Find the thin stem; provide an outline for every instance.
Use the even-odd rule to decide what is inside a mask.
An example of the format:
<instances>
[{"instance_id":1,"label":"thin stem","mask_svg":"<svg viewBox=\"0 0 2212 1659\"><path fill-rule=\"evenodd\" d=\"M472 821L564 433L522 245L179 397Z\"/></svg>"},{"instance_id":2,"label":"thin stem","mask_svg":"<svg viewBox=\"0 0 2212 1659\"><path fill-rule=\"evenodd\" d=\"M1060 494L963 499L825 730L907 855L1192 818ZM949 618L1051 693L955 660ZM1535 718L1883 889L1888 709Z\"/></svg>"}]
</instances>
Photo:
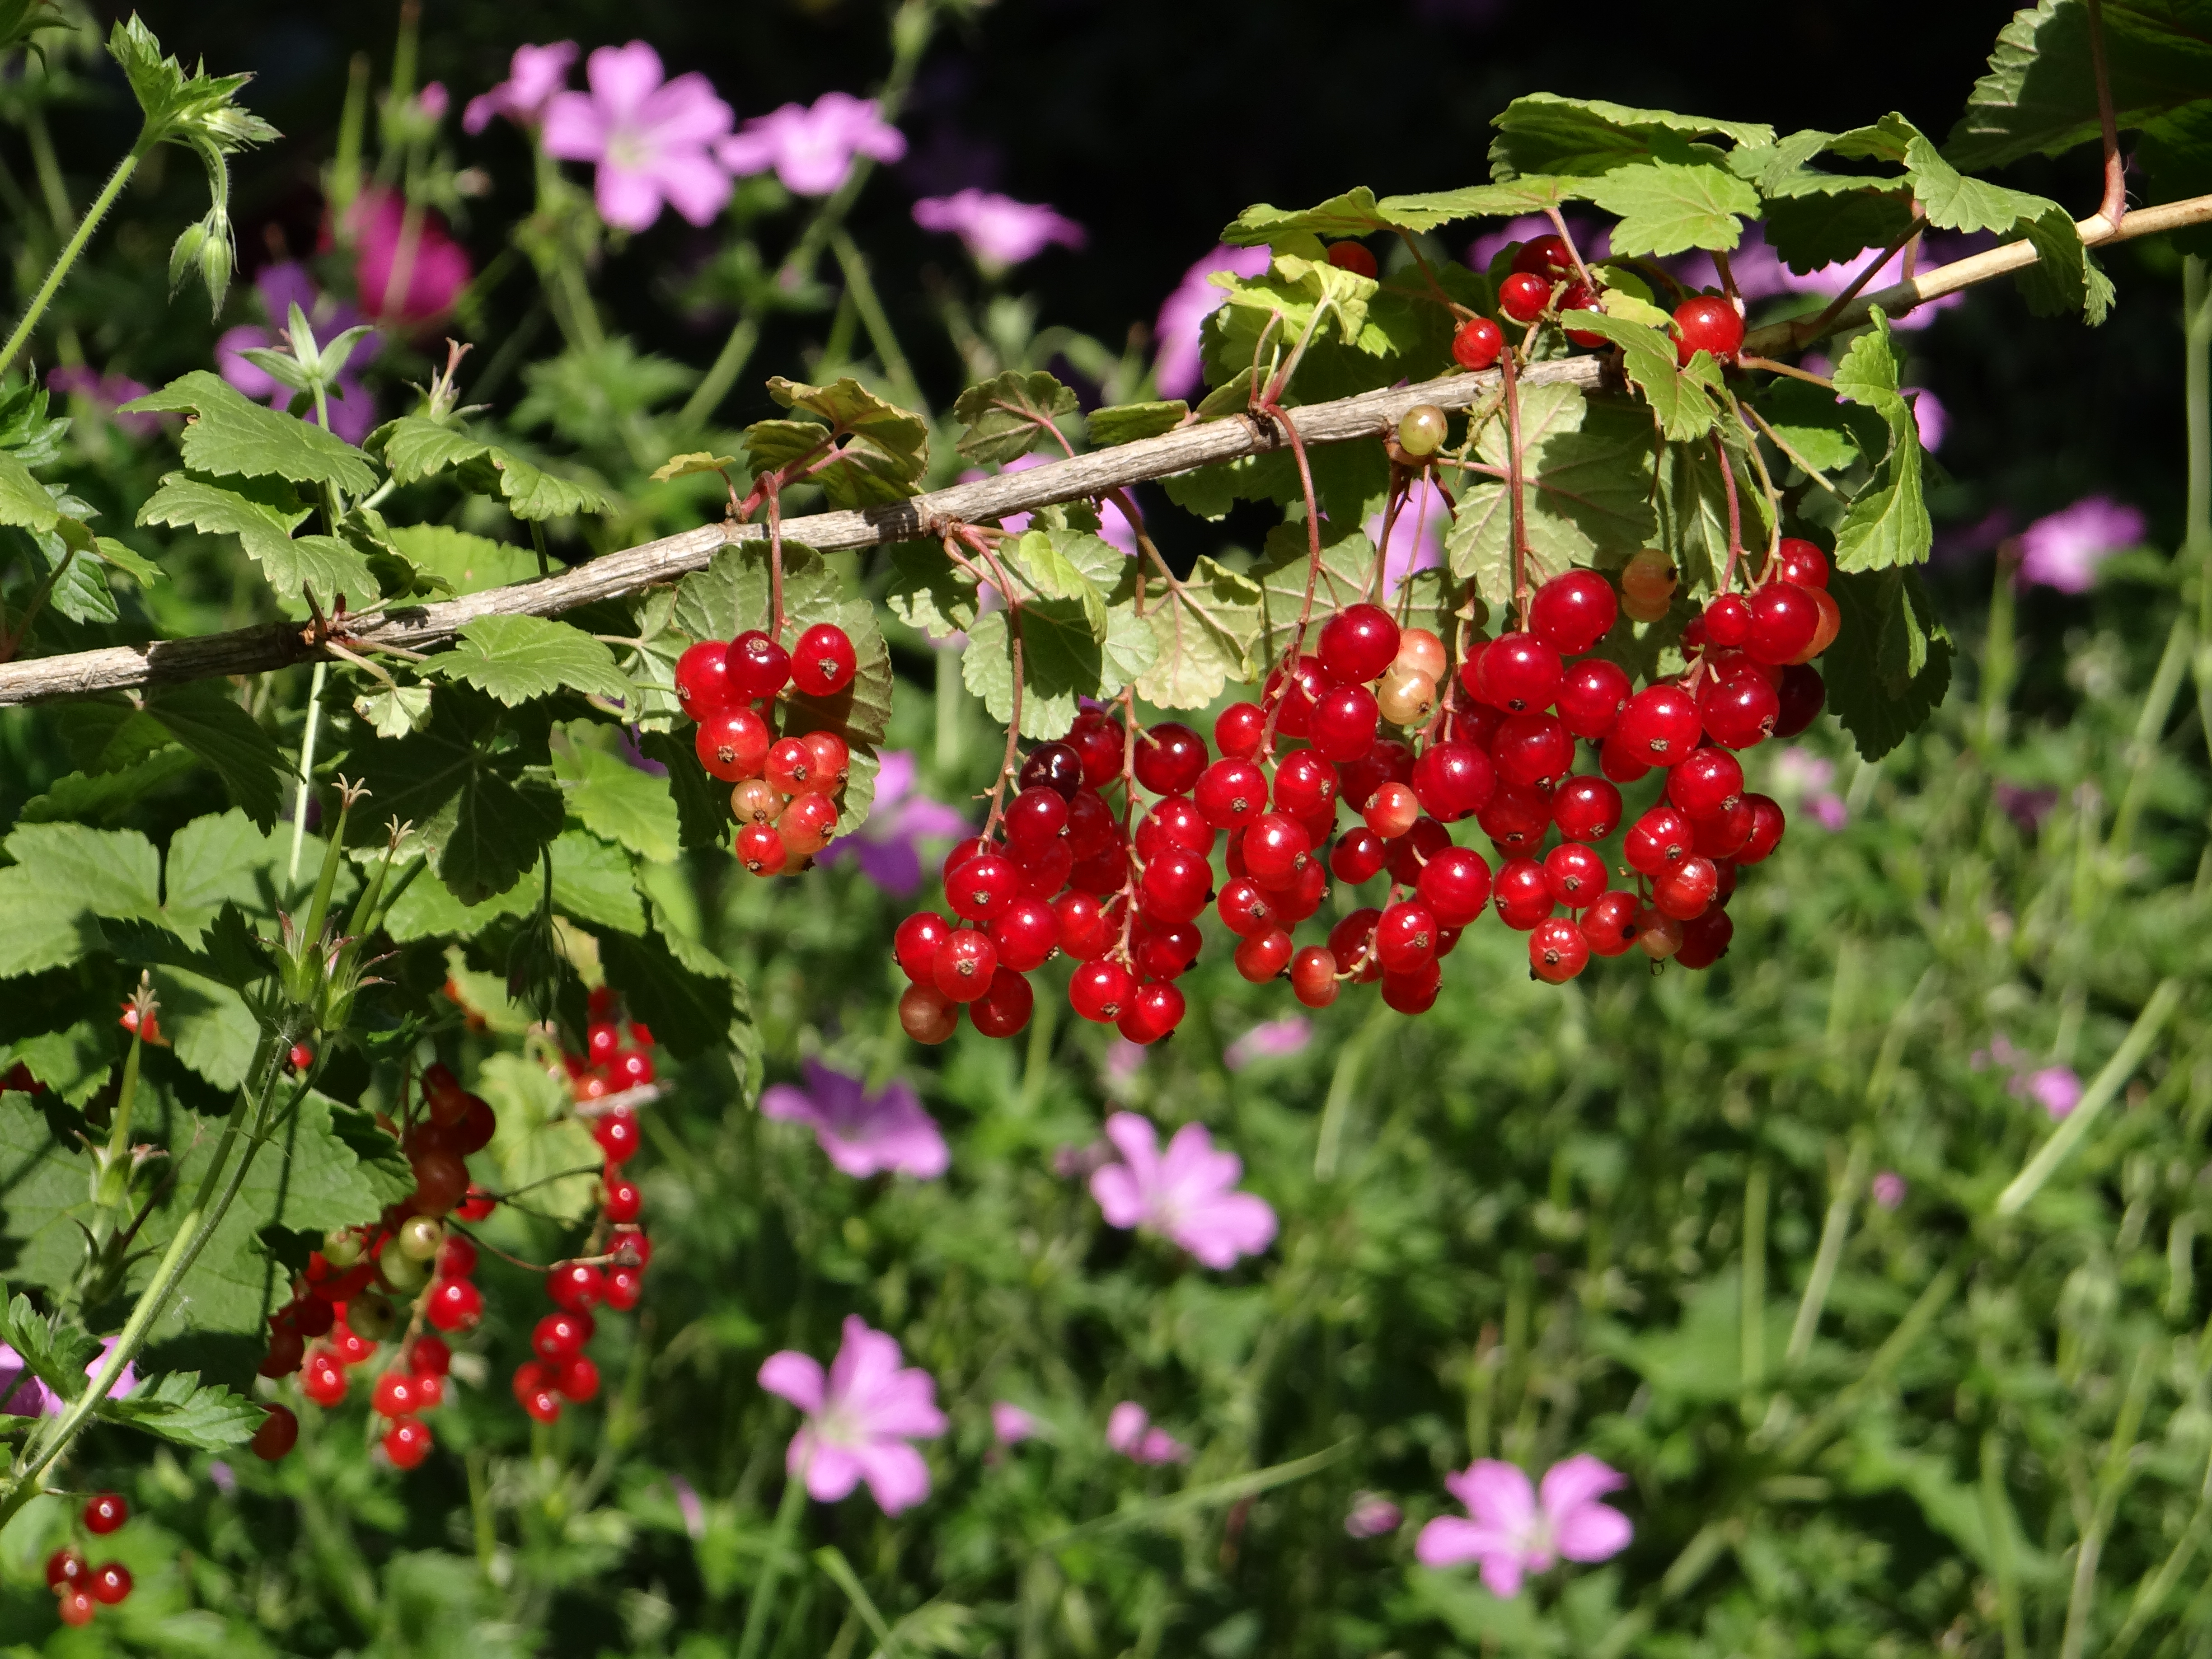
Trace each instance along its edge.
<instances>
[{"instance_id":1,"label":"thin stem","mask_svg":"<svg viewBox=\"0 0 2212 1659\"><path fill-rule=\"evenodd\" d=\"M15 329L0 349L0 374L4 374L33 332L94 231L139 165L147 140L143 132L139 141L119 161L62 250Z\"/></svg>"},{"instance_id":2,"label":"thin stem","mask_svg":"<svg viewBox=\"0 0 2212 1659\"><path fill-rule=\"evenodd\" d=\"M1835 486L1759 414L1755 407L1739 401L1738 410L1794 464L1811 479L1832 495L1840 495Z\"/></svg>"},{"instance_id":3,"label":"thin stem","mask_svg":"<svg viewBox=\"0 0 2212 1659\"><path fill-rule=\"evenodd\" d=\"M917 410L926 410L922 392L897 340L887 314L876 291L864 256L842 224L830 233L830 245L845 275L848 292L860 320L903 405Z\"/></svg>"},{"instance_id":4,"label":"thin stem","mask_svg":"<svg viewBox=\"0 0 2212 1659\"><path fill-rule=\"evenodd\" d=\"M76 549L65 548L63 556L41 580L24 608L20 622L12 630L0 635L0 662L10 661L28 635L31 627L48 600L53 589L76 557Z\"/></svg>"},{"instance_id":5,"label":"thin stem","mask_svg":"<svg viewBox=\"0 0 2212 1659\"><path fill-rule=\"evenodd\" d=\"M1731 264L1725 252L1717 248L1711 251L1711 258L1723 285L1724 295L1740 316L1744 313L1745 306L1733 275Z\"/></svg>"},{"instance_id":6,"label":"thin stem","mask_svg":"<svg viewBox=\"0 0 2212 1659\"><path fill-rule=\"evenodd\" d=\"M751 1595L735 1659L755 1659L766 1632L768 1617L788 1559L805 1498L804 1468L787 1476L786 1486L780 1500L761 1572Z\"/></svg>"},{"instance_id":7,"label":"thin stem","mask_svg":"<svg viewBox=\"0 0 2212 1659\"><path fill-rule=\"evenodd\" d=\"M2187 484L2183 550L2198 560L2198 638L2212 640L2212 283L2204 258L2191 254L2184 259L2184 311L2185 402Z\"/></svg>"},{"instance_id":8,"label":"thin stem","mask_svg":"<svg viewBox=\"0 0 2212 1659\"><path fill-rule=\"evenodd\" d=\"M301 751L300 780L295 794L295 808L288 879L295 884L298 880L328 663L318 660L313 670L305 731Z\"/></svg>"},{"instance_id":9,"label":"thin stem","mask_svg":"<svg viewBox=\"0 0 2212 1659\"><path fill-rule=\"evenodd\" d=\"M1584 286L1595 292L1597 286L1592 280L1588 268L1559 208L1554 205L1546 207L1545 212L1567 250L1578 276Z\"/></svg>"},{"instance_id":10,"label":"thin stem","mask_svg":"<svg viewBox=\"0 0 2212 1659\"><path fill-rule=\"evenodd\" d=\"M2104 34L2101 0L2086 0L2093 68L2098 103L2104 162L2104 191L2100 208L2100 215L2116 228L2121 222L2126 210L2124 160L2120 152Z\"/></svg>"},{"instance_id":11,"label":"thin stem","mask_svg":"<svg viewBox=\"0 0 2212 1659\"><path fill-rule=\"evenodd\" d=\"M1755 1158L1746 1180L1744 1201L1742 1273L1741 1281L1740 1385L1744 1394L1747 1421L1751 1420L1750 1395L1762 1385L1765 1374L1765 1347L1767 1217L1771 1176L1765 1158Z\"/></svg>"},{"instance_id":12,"label":"thin stem","mask_svg":"<svg viewBox=\"0 0 2212 1659\"><path fill-rule=\"evenodd\" d=\"M2180 981L2170 977L2160 982L2116 1052L2087 1086L2075 1108L1998 1198L1994 1212L2001 1218L2015 1214L2033 1199L2135 1071L2182 998Z\"/></svg>"},{"instance_id":13,"label":"thin stem","mask_svg":"<svg viewBox=\"0 0 2212 1659\"><path fill-rule=\"evenodd\" d=\"M1513 591L1522 628L1526 629L1530 594L1526 569L1527 553L1522 442L1517 387L1518 367L1516 352L1509 350L1501 356L1504 401L1508 428L1507 464Z\"/></svg>"},{"instance_id":14,"label":"thin stem","mask_svg":"<svg viewBox=\"0 0 2212 1659\"><path fill-rule=\"evenodd\" d=\"M1832 1194L1810 1277L1800 1302L1784 1358L1784 1371L1794 1370L1808 1355L1843 1254L1860 1187L1865 1178L1871 1152L1864 1134L1854 1139L1844 1170Z\"/></svg>"},{"instance_id":15,"label":"thin stem","mask_svg":"<svg viewBox=\"0 0 2212 1659\"><path fill-rule=\"evenodd\" d=\"M1720 591L1724 593L1731 590L1734 573L1741 554L1741 506L1737 496L1733 471L1727 456L1725 445L1717 432L1712 439L1714 451L1722 476L1728 512L1729 543L1726 562L1720 585Z\"/></svg>"},{"instance_id":16,"label":"thin stem","mask_svg":"<svg viewBox=\"0 0 2212 1659\"><path fill-rule=\"evenodd\" d=\"M1780 374L1815 385L1832 392L1834 388L1833 380L1796 367L1753 355L1740 353L1737 361L1741 367Z\"/></svg>"},{"instance_id":17,"label":"thin stem","mask_svg":"<svg viewBox=\"0 0 2212 1659\"><path fill-rule=\"evenodd\" d=\"M986 842L992 839L1002 816L1007 780L1016 773L1025 673L1022 627L1022 605L1011 580L983 538L979 536L969 544L989 568L1007 605L1012 678L1012 700L1005 751L993 786L986 823L981 833Z\"/></svg>"},{"instance_id":18,"label":"thin stem","mask_svg":"<svg viewBox=\"0 0 2212 1659\"><path fill-rule=\"evenodd\" d=\"M1917 216L1908 228L1863 267L1851 282L1809 325L1791 325L1792 338L1805 343L1820 336L1881 269L1906 245L1927 228L1925 216Z\"/></svg>"}]
</instances>

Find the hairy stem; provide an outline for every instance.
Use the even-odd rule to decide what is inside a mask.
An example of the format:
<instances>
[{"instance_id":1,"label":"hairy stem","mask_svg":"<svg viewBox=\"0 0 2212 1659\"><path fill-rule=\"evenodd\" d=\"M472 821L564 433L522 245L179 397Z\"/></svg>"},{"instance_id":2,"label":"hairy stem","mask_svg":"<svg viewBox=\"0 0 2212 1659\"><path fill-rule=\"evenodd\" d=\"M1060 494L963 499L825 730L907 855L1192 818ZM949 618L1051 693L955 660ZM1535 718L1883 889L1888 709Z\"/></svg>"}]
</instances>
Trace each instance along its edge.
<instances>
[{"instance_id":1,"label":"hairy stem","mask_svg":"<svg viewBox=\"0 0 2212 1659\"><path fill-rule=\"evenodd\" d=\"M21 320L0 350L0 374L10 367L51 303L94 232L138 166L149 141L143 131L137 143L120 160L64 245Z\"/></svg>"}]
</instances>

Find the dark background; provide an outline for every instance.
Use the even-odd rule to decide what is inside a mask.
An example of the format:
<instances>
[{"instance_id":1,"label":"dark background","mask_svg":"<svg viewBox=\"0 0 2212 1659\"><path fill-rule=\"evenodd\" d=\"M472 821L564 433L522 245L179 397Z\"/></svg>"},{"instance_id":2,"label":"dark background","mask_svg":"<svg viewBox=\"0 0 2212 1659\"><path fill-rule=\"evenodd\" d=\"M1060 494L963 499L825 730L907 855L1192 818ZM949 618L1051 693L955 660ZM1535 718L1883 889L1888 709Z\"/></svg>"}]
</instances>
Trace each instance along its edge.
<instances>
[{"instance_id":1,"label":"dark background","mask_svg":"<svg viewBox=\"0 0 2212 1659\"><path fill-rule=\"evenodd\" d=\"M1255 200L1300 206L1362 182L1383 193L1448 187L1485 179L1490 118L1512 97L1537 88L1796 127L1845 128L1896 107L1931 133L1947 133L2011 7L1987 3L1870 3L1543 4L1526 0L1002 0L969 21L941 27L902 119L911 152L865 194L853 225L933 396L950 397L959 370L933 316L932 286L977 287L951 239L921 235L908 217L913 198L976 184L1059 208L1091 233L1080 253L1054 248L1014 272L1008 287L1036 296L1042 322L1073 325L1116 345L1142 323L1236 211ZM2108 257L2122 302L2104 330L2031 315L2006 284L1911 337L1913 382L1936 390L1953 417L1940 458L1955 481L1934 491L1942 580L1954 613L1984 589L1996 533L2102 488L2142 506L2166 545L2179 534L2181 481L2177 261L2142 243ZM428 0L419 76L443 80L454 97L457 155L491 171L496 195L460 232L483 264L528 193L523 141L502 122L473 140L458 132L459 105L500 79L520 41L653 42L670 69L703 71L743 118L834 88L869 91L888 61L882 0L554 1ZM152 0L140 9L169 51L258 75L247 100L287 135L238 165L234 205L248 272L276 235L305 252L320 213L315 171L330 153L352 53L388 69L398 13L393 0L350 6ZM703 367L727 322L672 303L671 273L696 266L714 241L671 215L609 262L601 281L619 325L653 349ZM2015 167L2006 179L2090 211L2098 192L2094 154ZM113 109L79 111L61 126L95 154L123 143ZM771 328L745 379L797 370L797 333ZM526 276L494 298L494 324L526 302ZM742 386L724 416L755 414ZM822 319L792 325L817 337Z\"/></svg>"}]
</instances>

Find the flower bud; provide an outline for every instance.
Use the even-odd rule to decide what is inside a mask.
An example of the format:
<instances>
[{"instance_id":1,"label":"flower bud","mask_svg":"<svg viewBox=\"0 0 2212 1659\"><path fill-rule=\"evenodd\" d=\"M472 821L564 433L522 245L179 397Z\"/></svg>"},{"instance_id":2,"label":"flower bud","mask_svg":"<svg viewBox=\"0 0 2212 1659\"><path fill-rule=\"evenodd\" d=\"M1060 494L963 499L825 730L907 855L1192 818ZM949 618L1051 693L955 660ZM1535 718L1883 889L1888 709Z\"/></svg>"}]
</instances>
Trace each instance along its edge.
<instances>
[{"instance_id":1,"label":"flower bud","mask_svg":"<svg viewBox=\"0 0 2212 1659\"><path fill-rule=\"evenodd\" d=\"M220 315L234 270L234 257L228 215L219 209L210 211L208 233L198 252L199 272L210 298L212 314Z\"/></svg>"},{"instance_id":2,"label":"flower bud","mask_svg":"<svg viewBox=\"0 0 2212 1659\"><path fill-rule=\"evenodd\" d=\"M169 288L173 296L199 258L207 237L206 225L201 222L194 222L185 228L173 244L169 263Z\"/></svg>"}]
</instances>

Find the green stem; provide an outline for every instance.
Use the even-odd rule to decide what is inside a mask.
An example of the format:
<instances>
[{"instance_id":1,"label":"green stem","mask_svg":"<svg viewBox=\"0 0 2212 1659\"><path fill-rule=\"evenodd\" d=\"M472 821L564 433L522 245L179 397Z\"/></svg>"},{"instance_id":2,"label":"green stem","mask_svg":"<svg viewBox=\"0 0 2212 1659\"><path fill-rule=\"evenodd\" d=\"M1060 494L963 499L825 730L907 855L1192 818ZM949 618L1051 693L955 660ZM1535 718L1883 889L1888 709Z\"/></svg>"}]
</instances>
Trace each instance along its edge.
<instances>
[{"instance_id":1,"label":"green stem","mask_svg":"<svg viewBox=\"0 0 2212 1659\"><path fill-rule=\"evenodd\" d=\"M1843 1174L1832 1195L1812 1271L1797 1310L1784 1358L1784 1370L1793 1370L1807 1358L1839 1264L1861 1184L1864 1182L1871 1154L1868 1140L1863 1133L1854 1138Z\"/></svg>"},{"instance_id":2,"label":"green stem","mask_svg":"<svg viewBox=\"0 0 2212 1659\"><path fill-rule=\"evenodd\" d=\"M1741 1382L1747 1422L1753 1417L1749 1395L1760 1386L1765 1376L1765 1322L1767 1215L1770 1179L1765 1160L1755 1158L1745 1181L1741 1336Z\"/></svg>"},{"instance_id":3,"label":"green stem","mask_svg":"<svg viewBox=\"0 0 2212 1659\"><path fill-rule=\"evenodd\" d=\"M306 727L301 747L299 784L296 792L288 879L294 884L298 881L322 702L328 666L325 661L317 661L313 671Z\"/></svg>"},{"instance_id":4,"label":"green stem","mask_svg":"<svg viewBox=\"0 0 2212 1659\"><path fill-rule=\"evenodd\" d=\"M963 691L961 653L941 647L935 652L935 769L941 777L948 777L959 764L962 749L961 708Z\"/></svg>"},{"instance_id":5,"label":"green stem","mask_svg":"<svg viewBox=\"0 0 2212 1659\"><path fill-rule=\"evenodd\" d=\"M2147 692L2130 748L2130 769L2106 844L2107 857L2115 862L2126 859L2144 789L2157 756L2158 744L2193 655L2192 629L2185 613L2175 616L2151 686Z\"/></svg>"},{"instance_id":6,"label":"green stem","mask_svg":"<svg viewBox=\"0 0 2212 1659\"><path fill-rule=\"evenodd\" d=\"M2027 1650L2014 1551L2012 1510L2005 1492L2002 1449L1994 1431L1984 1435L1980 1449L1980 1504L1998 1592L2004 1659L2025 1659Z\"/></svg>"},{"instance_id":7,"label":"green stem","mask_svg":"<svg viewBox=\"0 0 2212 1659\"><path fill-rule=\"evenodd\" d=\"M924 410L923 395L874 288L864 255L841 225L831 231L830 244L844 273L852 302L902 403L912 410Z\"/></svg>"},{"instance_id":8,"label":"green stem","mask_svg":"<svg viewBox=\"0 0 2212 1659\"><path fill-rule=\"evenodd\" d=\"M1345 1043L1333 1073L1316 1137L1314 1171L1315 1179L1324 1182L1334 1180L1340 1154L1343 1129L1366 1057L1380 1037L1384 1026L1395 1024L1387 1011L1380 1009Z\"/></svg>"},{"instance_id":9,"label":"green stem","mask_svg":"<svg viewBox=\"0 0 2212 1659\"><path fill-rule=\"evenodd\" d=\"M148 141L143 134L138 143L119 161L102 190L94 200L58 257L20 322L0 350L0 373L5 373L24 345L94 233L138 166Z\"/></svg>"},{"instance_id":10,"label":"green stem","mask_svg":"<svg viewBox=\"0 0 2212 1659\"><path fill-rule=\"evenodd\" d=\"M756 1659L781 1579L792 1553L792 1545L805 1502L805 1471L789 1475L777 1510L766 1555L749 1605L735 1659Z\"/></svg>"},{"instance_id":11,"label":"green stem","mask_svg":"<svg viewBox=\"0 0 2212 1659\"><path fill-rule=\"evenodd\" d=\"M2107 1659L2123 1659L2149 1621L2155 1617L2212 1528L2212 1463L2209 1463L2197 1507L2165 1561L2142 1582L2124 1623L2106 1650Z\"/></svg>"},{"instance_id":12,"label":"green stem","mask_svg":"<svg viewBox=\"0 0 2212 1659\"><path fill-rule=\"evenodd\" d=\"M2007 723L2008 704L2017 674L2014 561L2001 554L1996 562L1996 574L1990 598L1981 672L1981 724L1984 744L1993 747L2002 741Z\"/></svg>"},{"instance_id":13,"label":"green stem","mask_svg":"<svg viewBox=\"0 0 2212 1659\"><path fill-rule=\"evenodd\" d=\"M2152 1384L2153 1366L2148 1348L2138 1352L2100 1475L2094 1512L2079 1546L2058 1659L2080 1659L2085 1650L2089 1617L2095 1601L2095 1583L2102 1547L2121 1497L2130 1480L2136 1437Z\"/></svg>"},{"instance_id":14,"label":"green stem","mask_svg":"<svg viewBox=\"0 0 2212 1659\"><path fill-rule=\"evenodd\" d=\"M2179 981L2170 978L2160 982L2118 1049L2089 1085L2078 1104L1997 1199L1995 1212L2000 1218L2013 1216L2031 1201L2142 1061L2181 998Z\"/></svg>"}]
</instances>

